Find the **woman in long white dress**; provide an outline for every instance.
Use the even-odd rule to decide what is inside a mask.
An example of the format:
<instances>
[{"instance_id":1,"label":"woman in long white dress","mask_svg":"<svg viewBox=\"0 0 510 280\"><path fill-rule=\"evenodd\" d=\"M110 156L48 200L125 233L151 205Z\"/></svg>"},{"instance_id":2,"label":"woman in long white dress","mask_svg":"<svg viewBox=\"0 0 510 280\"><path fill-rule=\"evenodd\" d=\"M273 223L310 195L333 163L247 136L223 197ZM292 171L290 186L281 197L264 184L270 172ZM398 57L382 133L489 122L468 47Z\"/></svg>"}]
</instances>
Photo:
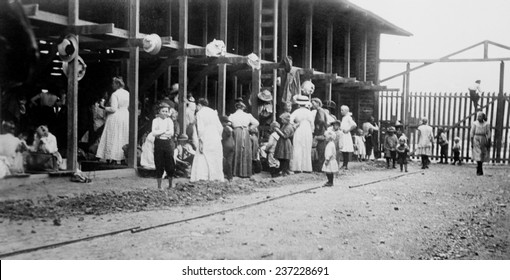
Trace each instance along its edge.
<instances>
[{"instance_id":1,"label":"woman in long white dress","mask_svg":"<svg viewBox=\"0 0 510 280\"><path fill-rule=\"evenodd\" d=\"M312 172L312 161L311 156L312 154L313 130L312 130L314 121L312 112L305 107L309 102L308 97L302 95L297 97L296 102L300 107L291 114L290 123L295 125L296 129L293 138L293 157L290 164L291 170L297 172Z\"/></svg>"},{"instance_id":2,"label":"woman in long white dress","mask_svg":"<svg viewBox=\"0 0 510 280\"><path fill-rule=\"evenodd\" d=\"M348 164L350 155L354 152L354 146L351 131L355 129L357 126L356 122L353 120L348 106L342 104L341 109L342 118L339 130L340 130L338 144L339 142L339 148L342 153L343 161L342 169L348 170Z\"/></svg>"},{"instance_id":3,"label":"woman in long white dress","mask_svg":"<svg viewBox=\"0 0 510 280\"><path fill-rule=\"evenodd\" d=\"M429 156L432 156L433 144L434 136L432 127L428 125L428 118L423 117L421 121L422 124L417 128L418 132L418 142L416 152L417 155L421 155L422 165L422 169L428 168L430 161Z\"/></svg>"},{"instance_id":4,"label":"woman in long white dress","mask_svg":"<svg viewBox=\"0 0 510 280\"><path fill-rule=\"evenodd\" d=\"M219 119L217 111L208 107L208 101L202 97L197 103L197 108L195 132L196 137L194 139L197 150L193 161L190 181L193 182L201 180L205 180L210 181L214 180L223 181L224 179L223 168L223 150L221 141L222 137L223 127Z\"/></svg>"},{"instance_id":5,"label":"woman in long white dress","mask_svg":"<svg viewBox=\"0 0 510 280\"><path fill-rule=\"evenodd\" d=\"M129 114L128 110L129 102L129 92L124 89L125 85L121 77L113 77L112 88L115 90L110 98L110 106L105 107L105 111L108 115L107 116L104 130L101 137L96 155L96 157L110 161L120 161L125 159L124 153L122 147L129 143Z\"/></svg>"}]
</instances>

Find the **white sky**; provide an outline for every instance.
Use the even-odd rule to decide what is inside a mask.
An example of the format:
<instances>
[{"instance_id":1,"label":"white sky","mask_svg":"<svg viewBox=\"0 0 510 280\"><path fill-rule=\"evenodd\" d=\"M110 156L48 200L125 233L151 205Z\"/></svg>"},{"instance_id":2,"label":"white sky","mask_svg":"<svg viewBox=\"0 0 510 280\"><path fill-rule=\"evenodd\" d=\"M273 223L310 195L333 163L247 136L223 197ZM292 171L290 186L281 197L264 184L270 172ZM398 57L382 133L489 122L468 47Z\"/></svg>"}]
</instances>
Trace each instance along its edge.
<instances>
[{"instance_id":1,"label":"white sky","mask_svg":"<svg viewBox=\"0 0 510 280\"><path fill-rule=\"evenodd\" d=\"M510 0L354 0L349 0L354 4L371 11L392 23L412 33L412 37L407 37L388 35L382 35L380 57L385 58L412 59L437 59L486 40L505 45L510 47ZM467 92L467 87L479 78L482 82L481 87L484 92L499 92L500 61L497 62L457 63L436 63L418 70L411 72L410 85L411 91L438 92ZM380 70L380 80L405 70L405 63L381 63ZM482 45L451 58L483 58L483 45ZM510 51L489 45L489 58L510 57ZM504 91L510 93L510 61L505 61L505 68ZM403 79L399 77L381 84L391 88L402 88ZM413 63L411 67L421 65Z\"/></svg>"}]
</instances>

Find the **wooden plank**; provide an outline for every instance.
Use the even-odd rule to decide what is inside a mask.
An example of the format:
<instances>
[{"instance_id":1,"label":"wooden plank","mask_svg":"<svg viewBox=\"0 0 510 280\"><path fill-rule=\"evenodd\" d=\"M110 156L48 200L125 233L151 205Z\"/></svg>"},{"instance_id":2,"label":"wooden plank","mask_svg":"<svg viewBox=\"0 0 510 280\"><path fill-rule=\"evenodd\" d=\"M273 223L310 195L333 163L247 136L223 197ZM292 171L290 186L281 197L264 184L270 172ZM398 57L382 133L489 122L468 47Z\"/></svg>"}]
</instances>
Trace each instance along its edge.
<instances>
[{"instance_id":1,"label":"wooden plank","mask_svg":"<svg viewBox=\"0 0 510 280\"><path fill-rule=\"evenodd\" d=\"M333 26L332 19L328 20L327 30L326 45L326 72L330 74L332 73L333 63ZM325 100L330 101L331 101L332 88L332 84L331 81L327 81L325 91L326 89L325 96L326 96Z\"/></svg>"},{"instance_id":2,"label":"wooden plank","mask_svg":"<svg viewBox=\"0 0 510 280\"><path fill-rule=\"evenodd\" d=\"M74 34L81 35L100 34L113 33L114 29L114 24L112 23L109 23L105 24L83 25L75 25L69 26L66 31Z\"/></svg>"},{"instance_id":3,"label":"wooden plank","mask_svg":"<svg viewBox=\"0 0 510 280\"><path fill-rule=\"evenodd\" d=\"M228 1L230 0L220 0L220 26L219 35L221 41L222 39L227 47L228 36L227 31L228 33Z\"/></svg>"},{"instance_id":4,"label":"wooden plank","mask_svg":"<svg viewBox=\"0 0 510 280\"><path fill-rule=\"evenodd\" d=\"M78 151L78 132L77 128L78 124L78 80L77 76L78 72L78 63L77 58L68 63L69 73L67 79L67 89L66 102L68 111L67 112L67 170L76 172L78 168L78 163L77 159ZM79 4L78 0L68 0L68 15L66 24L72 25L76 25L79 20ZM74 46L79 50L79 36L77 36L78 46Z\"/></svg>"},{"instance_id":5,"label":"wooden plank","mask_svg":"<svg viewBox=\"0 0 510 280\"><path fill-rule=\"evenodd\" d=\"M23 5L23 9L25 14L27 17L34 16L38 13L39 9L39 4L25 4L27 5Z\"/></svg>"},{"instance_id":6,"label":"wooden plank","mask_svg":"<svg viewBox=\"0 0 510 280\"><path fill-rule=\"evenodd\" d=\"M253 52L261 58L261 48L262 48L260 39L262 35L262 16L261 12L262 8L262 0L254 0L253 3L254 24L253 39ZM252 81L250 99L252 104L251 107L251 112L254 117L258 119L258 115L257 100L258 100L257 95L260 91L261 83L261 69L254 69L252 72Z\"/></svg>"},{"instance_id":7,"label":"wooden plank","mask_svg":"<svg viewBox=\"0 0 510 280\"><path fill-rule=\"evenodd\" d=\"M282 4L281 9L282 9L281 13L282 17L281 22L282 25L281 29L282 33L280 37L281 43L281 56L282 58L288 56L288 14L289 0L282 0Z\"/></svg>"},{"instance_id":8,"label":"wooden plank","mask_svg":"<svg viewBox=\"0 0 510 280\"><path fill-rule=\"evenodd\" d=\"M219 64L218 67L218 104L217 109L220 115L225 115L225 106L226 90L227 84L226 86L227 69L227 65L225 64Z\"/></svg>"},{"instance_id":9,"label":"wooden plank","mask_svg":"<svg viewBox=\"0 0 510 280\"><path fill-rule=\"evenodd\" d=\"M460 111L459 107L457 107L457 98L458 94L454 92L453 97L453 108L451 113L452 115L452 123L456 123L455 113ZM458 129L456 127L452 127L450 134L449 133L450 139L450 148L449 146L450 152L452 148L454 143L454 139L457 134ZM451 158L453 158L453 154L451 154Z\"/></svg>"},{"instance_id":10,"label":"wooden plank","mask_svg":"<svg viewBox=\"0 0 510 280\"><path fill-rule=\"evenodd\" d=\"M510 156L507 152L507 147L510 145L509 140L510 120L510 101L509 103L508 100L504 102L505 104L506 109L502 112L506 113L505 132L505 136L504 155L506 163L510 163Z\"/></svg>"},{"instance_id":11,"label":"wooden plank","mask_svg":"<svg viewBox=\"0 0 510 280\"><path fill-rule=\"evenodd\" d=\"M361 44L361 60L360 65L361 77L360 77L362 81L366 81L367 75L366 76L367 66L367 48L368 42L367 44L368 39L367 37L368 35L366 29L363 33L363 36Z\"/></svg>"},{"instance_id":12,"label":"wooden plank","mask_svg":"<svg viewBox=\"0 0 510 280\"><path fill-rule=\"evenodd\" d=\"M187 0L179 0L179 51L184 54L179 58L179 90L178 97L180 101L179 104L179 112L185 112L185 105L183 101L186 97L187 90L188 84L188 56L184 53L188 46L188 39L189 1ZM183 131L186 127L185 119L183 114L179 114L178 120L179 124Z\"/></svg>"},{"instance_id":13,"label":"wooden plank","mask_svg":"<svg viewBox=\"0 0 510 280\"><path fill-rule=\"evenodd\" d=\"M138 126L138 107L139 99L138 101L139 81L139 46L129 46L129 56L128 77L127 77L130 96L130 100L128 109L130 113L129 116L129 134L128 157L127 162L128 166L133 168L137 166ZM131 0L129 3L129 33L130 39L138 38L139 34L140 4L140 0Z\"/></svg>"},{"instance_id":14,"label":"wooden plank","mask_svg":"<svg viewBox=\"0 0 510 280\"><path fill-rule=\"evenodd\" d=\"M379 59L379 62L384 63L423 63L427 64L438 63L451 63L474 62L489 62L506 61L510 60L510 57L501 57L499 58L460 58L452 59L448 58L440 59ZM405 72L401 72L399 76L405 74ZM386 82L389 78L382 80Z\"/></svg>"},{"instance_id":15,"label":"wooden plank","mask_svg":"<svg viewBox=\"0 0 510 280\"><path fill-rule=\"evenodd\" d=\"M447 124L449 125L453 122L453 118L452 116L453 112L457 109L453 106L453 102L452 97L454 96L450 93L448 93L447 100L448 98L448 103L446 106L447 120ZM451 134L448 130L447 136L449 136L448 139L450 145L449 145L448 149L447 154L449 154L452 146L453 146L453 142L451 138Z\"/></svg>"},{"instance_id":16,"label":"wooden plank","mask_svg":"<svg viewBox=\"0 0 510 280\"><path fill-rule=\"evenodd\" d=\"M351 59L351 27L349 23L347 25L347 31L345 35L344 58L344 70L345 72L343 76L347 78L351 77L350 72L351 72L350 67L351 67L350 63Z\"/></svg>"},{"instance_id":17,"label":"wooden plank","mask_svg":"<svg viewBox=\"0 0 510 280\"><path fill-rule=\"evenodd\" d=\"M496 154L497 152L496 162L499 163L501 162L501 152L503 124L504 118L503 120L504 112L504 102L506 102L504 95L504 63L505 62L501 61L500 66L500 77L498 97L498 101L497 114L496 123L495 144Z\"/></svg>"},{"instance_id":18,"label":"wooden plank","mask_svg":"<svg viewBox=\"0 0 510 280\"><path fill-rule=\"evenodd\" d=\"M274 14L273 15L273 21L274 25L272 33L273 33L274 38L278 38L278 29L279 31L278 22L278 13L279 15L278 8L278 0L272 0L273 4L272 10ZM278 59L278 49L277 51L278 45L278 40L274 39L272 43L273 56L272 59L275 63ZM273 95L275 98L277 90L276 81L276 75L273 81ZM274 112L273 116L277 115ZM276 103L272 105L276 106Z\"/></svg>"},{"instance_id":19,"label":"wooden plank","mask_svg":"<svg viewBox=\"0 0 510 280\"><path fill-rule=\"evenodd\" d=\"M312 47L313 41L312 43L313 31L313 2L311 1L307 3L307 11L305 21L305 46L304 55L303 68L307 69L311 69L312 67L312 62L313 54Z\"/></svg>"},{"instance_id":20,"label":"wooden plank","mask_svg":"<svg viewBox=\"0 0 510 280\"><path fill-rule=\"evenodd\" d=\"M474 108L471 102L468 102L469 109L469 114L470 118L469 118L467 123L468 125L472 125L473 121L473 117L472 116L474 115L474 119L476 119L476 113L473 114L473 108ZM469 129L467 132L468 143L468 147L471 147L471 138L469 134ZM470 153L470 149L467 149L467 157L469 157ZM483 93L480 94L483 95Z\"/></svg>"}]
</instances>

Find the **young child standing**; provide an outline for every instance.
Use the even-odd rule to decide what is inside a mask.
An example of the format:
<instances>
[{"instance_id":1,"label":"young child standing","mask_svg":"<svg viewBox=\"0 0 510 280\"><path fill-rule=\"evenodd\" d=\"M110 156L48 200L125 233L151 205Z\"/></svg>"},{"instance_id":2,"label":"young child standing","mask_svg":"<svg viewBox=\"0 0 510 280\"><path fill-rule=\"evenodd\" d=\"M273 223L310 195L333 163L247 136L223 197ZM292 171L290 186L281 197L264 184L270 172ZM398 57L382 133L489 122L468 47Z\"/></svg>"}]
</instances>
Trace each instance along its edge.
<instances>
[{"instance_id":1,"label":"young child standing","mask_svg":"<svg viewBox=\"0 0 510 280\"><path fill-rule=\"evenodd\" d=\"M440 128L439 127L437 138L437 142L439 146L440 144L440 164L447 164L448 162L447 158L448 144L449 144L447 140L446 129Z\"/></svg>"},{"instance_id":2,"label":"young child standing","mask_svg":"<svg viewBox=\"0 0 510 280\"><path fill-rule=\"evenodd\" d=\"M332 131L335 135L335 146L337 154L336 155L337 164L339 165L342 161L342 156L340 144L340 136L342 133L342 131L340 129L341 121L337 120L332 123L332 127L330 131Z\"/></svg>"},{"instance_id":3,"label":"young child standing","mask_svg":"<svg viewBox=\"0 0 510 280\"><path fill-rule=\"evenodd\" d=\"M233 178L233 165L235 148L234 135L234 131L232 127L232 123L229 120L227 116L221 116L220 120L223 126L222 138L223 156L223 171L228 181L231 182Z\"/></svg>"},{"instance_id":4,"label":"young child standing","mask_svg":"<svg viewBox=\"0 0 510 280\"><path fill-rule=\"evenodd\" d=\"M462 164L460 158L460 150L461 148L460 143L460 139L459 137L455 137L454 139L454 143L452 148L453 154L453 161L452 165L455 165L457 161L460 166Z\"/></svg>"},{"instance_id":5,"label":"young child standing","mask_svg":"<svg viewBox=\"0 0 510 280\"><path fill-rule=\"evenodd\" d=\"M408 172L407 166L408 162L408 155L409 151L410 151L408 146L406 143L406 138L403 134L399 139L399 144L396 149L398 160L398 162L400 166L400 170L402 173L403 169L407 172Z\"/></svg>"},{"instance_id":6,"label":"young child standing","mask_svg":"<svg viewBox=\"0 0 510 280\"><path fill-rule=\"evenodd\" d=\"M169 105L165 103L161 103L158 108L158 114L152 123L152 134L155 138L154 143L154 159L156 170L156 174L158 189L161 189L161 186L163 174L166 171L169 183L168 188L172 188L172 183L174 172L175 163L174 162L172 145L172 138L174 134L174 128L172 119L169 116Z\"/></svg>"},{"instance_id":7,"label":"young child standing","mask_svg":"<svg viewBox=\"0 0 510 280\"><path fill-rule=\"evenodd\" d=\"M271 123L270 127L270 131L271 133L269 137L268 143L264 145L263 150L267 151L267 157L270 173L272 177L277 177L280 171L280 163L274 156L277 144L280 137L280 135L275 131L280 128L280 124L276 121Z\"/></svg>"},{"instance_id":8,"label":"young child standing","mask_svg":"<svg viewBox=\"0 0 510 280\"><path fill-rule=\"evenodd\" d=\"M261 172L262 167L261 166L259 148L259 146L258 129L254 127L249 129L249 132L252 145L252 164L253 174L257 174Z\"/></svg>"},{"instance_id":9,"label":"young child standing","mask_svg":"<svg viewBox=\"0 0 510 280\"><path fill-rule=\"evenodd\" d=\"M386 159L387 165L387 169L391 168L390 167L390 162L391 160L393 164L392 167L396 169L395 163L396 165L396 149L398 144L398 140L395 134L396 130L393 126L392 126L388 128L387 133L384 139L384 154Z\"/></svg>"},{"instance_id":10,"label":"young child standing","mask_svg":"<svg viewBox=\"0 0 510 280\"><path fill-rule=\"evenodd\" d=\"M366 154L365 142L365 138L363 135L363 131L362 129L358 129L355 136L354 137L354 145L355 149L354 154L357 155L358 159L358 161L362 161L365 158Z\"/></svg>"},{"instance_id":11,"label":"young child standing","mask_svg":"<svg viewBox=\"0 0 510 280\"><path fill-rule=\"evenodd\" d=\"M282 176L286 176L291 174L290 169L290 161L292 157L293 149L293 145L291 140L294 134L294 128L290 121L290 113L286 112L280 115L281 129L277 127L274 127L275 132L277 132L280 136L276 145L274 157L279 160Z\"/></svg>"},{"instance_id":12,"label":"young child standing","mask_svg":"<svg viewBox=\"0 0 510 280\"><path fill-rule=\"evenodd\" d=\"M325 172L328 180L324 185L324 187L333 187L334 173L339 172L338 164L336 158L336 149L335 144L336 134L331 131L326 131L325 136L327 144L325 149L324 154L325 161L322 168L322 171Z\"/></svg>"}]
</instances>

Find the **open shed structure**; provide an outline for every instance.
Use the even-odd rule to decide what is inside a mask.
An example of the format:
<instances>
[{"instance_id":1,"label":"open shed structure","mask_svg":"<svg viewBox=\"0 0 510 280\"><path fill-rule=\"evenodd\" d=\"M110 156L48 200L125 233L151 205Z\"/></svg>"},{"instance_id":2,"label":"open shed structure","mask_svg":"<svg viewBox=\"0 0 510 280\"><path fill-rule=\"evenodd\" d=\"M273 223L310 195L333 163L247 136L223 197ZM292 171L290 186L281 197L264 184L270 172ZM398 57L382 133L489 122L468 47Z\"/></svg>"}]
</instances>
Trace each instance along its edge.
<instances>
[{"instance_id":1,"label":"open shed structure","mask_svg":"<svg viewBox=\"0 0 510 280\"><path fill-rule=\"evenodd\" d=\"M372 115L377 116L378 101L374 93L385 88L378 85L379 42L381 33L407 37L411 34L367 10L344 0L156 0L149 1L130 0L23 0L24 10L29 17L41 49L41 60L37 78L39 84L53 83L67 89L68 122L67 161L69 170L77 170L77 141L87 127L82 122L93 97L105 92L114 74L125 77L130 95L130 132L128 166L135 167L138 136L142 119L137 113L147 100L156 101L158 92L168 88L174 83L179 83L179 97L181 101L188 92L193 92L195 97L206 97L220 115L232 112L235 98L243 98L250 104L252 113L257 116L257 93L266 88L273 93L275 113L278 109L282 99L276 79L284 73L282 59L291 55L295 67L299 68L301 81L309 79L316 85L315 96L349 106L356 121L362 122ZM79 54L88 66L86 76L78 83L76 59L70 63L70 71L67 76L58 74L59 70L51 70L59 63L56 47L61 37L69 33L77 35L79 39ZM147 54L140 49L142 38L151 33L159 34L163 42L161 51L156 55ZM223 40L226 45L227 55L220 57L206 57L205 46L214 39ZM260 69L249 67L246 55L255 53L262 60ZM184 120L180 114L180 124L184 128ZM179 112L184 110L182 101Z\"/></svg>"}]
</instances>

